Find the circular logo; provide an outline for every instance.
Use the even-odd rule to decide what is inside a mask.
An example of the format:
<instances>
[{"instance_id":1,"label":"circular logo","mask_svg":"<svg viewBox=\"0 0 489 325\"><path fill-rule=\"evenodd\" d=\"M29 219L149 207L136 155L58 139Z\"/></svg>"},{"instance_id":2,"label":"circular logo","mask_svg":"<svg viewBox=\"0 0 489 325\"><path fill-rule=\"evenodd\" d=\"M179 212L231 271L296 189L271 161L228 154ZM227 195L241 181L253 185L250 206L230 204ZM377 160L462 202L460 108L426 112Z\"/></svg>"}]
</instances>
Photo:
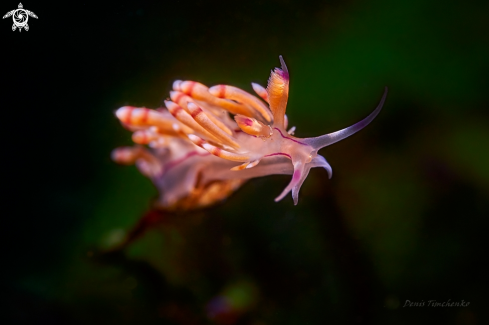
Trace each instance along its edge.
<instances>
[{"instance_id":1,"label":"circular logo","mask_svg":"<svg viewBox=\"0 0 489 325\"><path fill-rule=\"evenodd\" d=\"M17 9L13 15L13 19L16 26L21 27L25 26L26 25L28 20L28 16L25 10L21 9Z\"/></svg>"}]
</instances>

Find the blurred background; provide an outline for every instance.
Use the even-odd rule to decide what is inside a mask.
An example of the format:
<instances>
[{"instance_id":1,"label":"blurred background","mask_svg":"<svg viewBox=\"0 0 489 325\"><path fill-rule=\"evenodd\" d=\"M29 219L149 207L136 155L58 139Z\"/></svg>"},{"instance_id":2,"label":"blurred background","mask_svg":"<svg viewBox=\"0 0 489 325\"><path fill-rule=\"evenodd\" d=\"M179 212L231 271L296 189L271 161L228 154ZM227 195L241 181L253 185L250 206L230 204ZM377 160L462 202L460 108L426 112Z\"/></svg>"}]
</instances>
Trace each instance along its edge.
<instances>
[{"instance_id":1,"label":"blurred background","mask_svg":"<svg viewBox=\"0 0 489 325\"><path fill-rule=\"evenodd\" d=\"M1 102L4 131L2 170L2 319L2 324L413 324L485 324L489 323L486 236L489 225L489 76L489 3L485 1L462 2L452 1L254 1L215 1L128 1L63 3L23 2L24 8L33 11L39 18L29 18L30 31L11 32L12 19L1 20L0 34L2 45ZM375 108L386 85L390 90L383 111L368 127L351 137L321 151L333 168L334 177L329 181L325 170L313 169L302 187L297 207L289 196L277 204L273 200L289 182L290 176L274 176L251 180L221 205L191 214L164 218L124 249L107 255L101 252L112 247L149 212L157 191L134 167L118 166L109 159L112 148L131 144L130 133L121 127L113 112L122 105L161 107L174 79L195 80L210 85L225 83L251 91L250 81L265 85L271 69L279 65L278 56L283 55L292 77L287 115L299 138L333 132L361 120ZM466 307L429 307L429 301L471 303ZM1 2L3 14L18 7L18 2ZM423 303L424 307L406 307L406 301Z\"/></svg>"}]
</instances>

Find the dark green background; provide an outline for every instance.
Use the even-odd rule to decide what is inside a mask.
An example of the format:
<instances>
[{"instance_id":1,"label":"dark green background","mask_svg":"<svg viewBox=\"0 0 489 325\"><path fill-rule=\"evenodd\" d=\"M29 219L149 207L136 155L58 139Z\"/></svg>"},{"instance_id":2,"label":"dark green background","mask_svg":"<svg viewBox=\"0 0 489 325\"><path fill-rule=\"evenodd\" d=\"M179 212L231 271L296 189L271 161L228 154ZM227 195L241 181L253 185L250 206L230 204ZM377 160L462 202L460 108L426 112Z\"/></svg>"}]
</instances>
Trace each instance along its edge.
<instances>
[{"instance_id":1,"label":"dark green background","mask_svg":"<svg viewBox=\"0 0 489 325\"><path fill-rule=\"evenodd\" d=\"M250 306L235 324L488 324L489 316L487 249L489 170L489 38L488 1L374 1L205 1L74 3L23 2L25 8L37 13L39 19L29 18L30 31L11 32L11 19L1 20L1 119L3 127L2 186L2 323L13 324L209 324L204 307L213 298L234 288ZM97 254L133 226L148 208L157 191L132 167L120 167L110 161L110 150L131 143L130 134L119 125L113 113L121 105L160 107L175 79L192 79L209 85L227 83L251 91L250 82L265 84L271 69L279 64L278 55L285 57L292 78L287 116L298 137L320 135L346 127L366 116L377 104L385 85L390 89L383 111L368 127L352 137L321 151L333 167L334 177L328 181L326 171L313 169L300 192L299 205L293 206L291 196L276 204L273 200L289 182L289 176L273 176L250 181L220 206L197 213L168 220L151 230L122 253L107 259ZM468 308L403 307L406 301L449 301L471 302ZM16 2L1 2L2 15L18 6Z\"/></svg>"}]
</instances>

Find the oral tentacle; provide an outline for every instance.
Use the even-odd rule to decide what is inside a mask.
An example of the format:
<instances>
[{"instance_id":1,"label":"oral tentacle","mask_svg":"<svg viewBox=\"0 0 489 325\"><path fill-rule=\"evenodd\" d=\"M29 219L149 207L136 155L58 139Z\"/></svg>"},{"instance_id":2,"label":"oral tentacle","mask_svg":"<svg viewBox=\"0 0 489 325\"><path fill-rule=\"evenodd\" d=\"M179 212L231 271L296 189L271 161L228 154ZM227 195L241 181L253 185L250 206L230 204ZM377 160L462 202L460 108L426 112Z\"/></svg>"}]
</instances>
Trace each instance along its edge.
<instances>
[{"instance_id":1,"label":"oral tentacle","mask_svg":"<svg viewBox=\"0 0 489 325\"><path fill-rule=\"evenodd\" d=\"M294 202L294 206L298 204L298 197L300 189L303 183L307 177L310 171L311 166L306 165L301 176L299 181L293 186L292 191L292 197Z\"/></svg>"},{"instance_id":2,"label":"oral tentacle","mask_svg":"<svg viewBox=\"0 0 489 325\"><path fill-rule=\"evenodd\" d=\"M294 165L294 170L292 178L289 184L288 185L276 199L275 197L275 202L277 202L283 199L295 186L299 185L299 189L303 181L303 176L305 173L305 164L301 161L297 161Z\"/></svg>"},{"instance_id":3,"label":"oral tentacle","mask_svg":"<svg viewBox=\"0 0 489 325\"><path fill-rule=\"evenodd\" d=\"M328 174L328 178L331 179L332 177L332 168L330 165L323 156L319 155L315 156L308 165L310 165L310 168L318 167L322 167L326 170Z\"/></svg>"},{"instance_id":4,"label":"oral tentacle","mask_svg":"<svg viewBox=\"0 0 489 325\"><path fill-rule=\"evenodd\" d=\"M326 146L328 146L344 139L350 136L359 131L368 125L380 112L385 101L388 90L386 86L384 93L380 102L374 111L364 119L351 126L335 132L317 137L303 139L303 141L315 149L318 150Z\"/></svg>"}]
</instances>

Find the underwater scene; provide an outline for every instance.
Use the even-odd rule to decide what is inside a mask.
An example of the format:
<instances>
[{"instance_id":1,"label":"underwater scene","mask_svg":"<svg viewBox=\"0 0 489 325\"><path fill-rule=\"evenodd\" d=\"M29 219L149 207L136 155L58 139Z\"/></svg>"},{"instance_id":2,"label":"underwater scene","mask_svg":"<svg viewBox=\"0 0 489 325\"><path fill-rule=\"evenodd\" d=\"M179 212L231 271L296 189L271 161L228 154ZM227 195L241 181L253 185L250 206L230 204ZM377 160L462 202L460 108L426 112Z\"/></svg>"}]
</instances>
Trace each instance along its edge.
<instances>
[{"instance_id":1,"label":"underwater scene","mask_svg":"<svg viewBox=\"0 0 489 325\"><path fill-rule=\"evenodd\" d=\"M177 325L414 324L485 324L489 322L486 235L489 222L489 3L480 0L471 3L424 1L220 1L142 1L2 4L3 18L0 33L4 45L2 86L5 155L2 160L4 185L2 277L3 298L1 319L2 324L173 324Z\"/></svg>"}]
</instances>

